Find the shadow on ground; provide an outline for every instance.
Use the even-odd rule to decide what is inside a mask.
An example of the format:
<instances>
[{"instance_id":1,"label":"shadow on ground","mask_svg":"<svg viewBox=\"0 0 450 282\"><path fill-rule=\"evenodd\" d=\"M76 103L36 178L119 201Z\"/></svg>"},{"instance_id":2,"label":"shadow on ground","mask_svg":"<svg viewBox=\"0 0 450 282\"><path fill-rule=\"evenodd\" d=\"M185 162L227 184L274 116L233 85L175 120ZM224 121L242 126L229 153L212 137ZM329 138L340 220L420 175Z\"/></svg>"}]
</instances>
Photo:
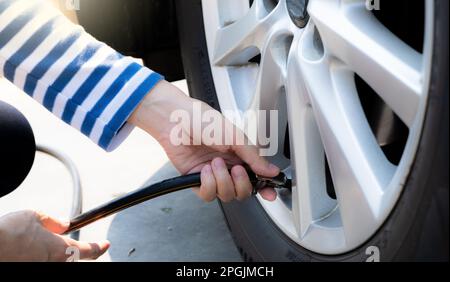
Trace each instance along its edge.
<instances>
[{"instance_id":1,"label":"shadow on ground","mask_svg":"<svg viewBox=\"0 0 450 282\"><path fill-rule=\"evenodd\" d=\"M112 261L242 261L233 242L221 211L217 202L207 204L198 199L191 190L185 190L160 197L124 211L115 216L109 228L107 237L112 246L109 252ZM153 183L178 174L170 164L166 164L149 179L146 183Z\"/></svg>"}]
</instances>

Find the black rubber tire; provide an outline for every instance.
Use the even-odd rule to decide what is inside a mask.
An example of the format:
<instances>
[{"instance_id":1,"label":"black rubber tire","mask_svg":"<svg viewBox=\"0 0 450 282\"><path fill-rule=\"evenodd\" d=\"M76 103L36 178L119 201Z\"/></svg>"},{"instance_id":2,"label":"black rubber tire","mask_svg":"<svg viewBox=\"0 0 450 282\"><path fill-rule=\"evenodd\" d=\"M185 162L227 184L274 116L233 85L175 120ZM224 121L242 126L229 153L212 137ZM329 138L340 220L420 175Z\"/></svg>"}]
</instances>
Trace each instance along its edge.
<instances>
[{"instance_id":1,"label":"black rubber tire","mask_svg":"<svg viewBox=\"0 0 450 282\"><path fill-rule=\"evenodd\" d=\"M449 182L448 178L449 158L449 126L448 37L448 0L435 0L435 24L433 66L425 123L420 143L412 169L399 201L389 217L375 235L360 247L343 255L327 256L315 253L301 247L280 231L254 197L244 202L234 202L221 205L229 227L239 250L246 261L366 261L370 255L365 252L370 245L379 247L381 261L448 261L449 255L449 204ZM206 45L201 0L177 0L177 13L185 72L191 95L206 102L220 110L212 77Z\"/></svg>"}]
</instances>

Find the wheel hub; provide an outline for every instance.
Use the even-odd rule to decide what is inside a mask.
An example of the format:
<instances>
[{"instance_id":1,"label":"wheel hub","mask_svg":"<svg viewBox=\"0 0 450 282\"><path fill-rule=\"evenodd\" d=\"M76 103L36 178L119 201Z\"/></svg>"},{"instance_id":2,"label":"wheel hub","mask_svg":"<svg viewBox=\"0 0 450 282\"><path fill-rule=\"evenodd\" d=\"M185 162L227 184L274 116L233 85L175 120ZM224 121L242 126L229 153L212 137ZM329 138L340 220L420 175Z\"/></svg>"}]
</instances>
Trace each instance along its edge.
<instances>
[{"instance_id":1,"label":"wheel hub","mask_svg":"<svg viewBox=\"0 0 450 282\"><path fill-rule=\"evenodd\" d=\"M287 8L290 16L295 25L299 28L304 28L309 20L309 16L307 10L308 2L310 1L306 0L286 0Z\"/></svg>"}]
</instances>

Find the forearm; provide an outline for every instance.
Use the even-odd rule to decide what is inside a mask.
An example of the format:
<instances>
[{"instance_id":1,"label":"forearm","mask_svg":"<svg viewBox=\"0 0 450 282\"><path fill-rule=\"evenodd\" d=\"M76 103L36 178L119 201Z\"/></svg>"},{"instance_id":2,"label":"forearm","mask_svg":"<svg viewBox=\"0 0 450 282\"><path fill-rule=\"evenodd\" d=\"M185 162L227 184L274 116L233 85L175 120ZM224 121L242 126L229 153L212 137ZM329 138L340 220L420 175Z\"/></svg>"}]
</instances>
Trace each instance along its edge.
<instances>
[{"instance_id":1,"label":"forearm","mask_svg":"<svg viewBox=\"0 0 450 282\"><path fill-rule=\"evenodd\" d=\"M130 117L129 122L134 125L144 130L156 139L158 139L164 135L168 135L170 131L169 125L170 115L177 110L184 110L188 112L192 111L192 99L189 97L179 89L166 81L161 81L145 97Z\"/></svg>"},{"instance_id":2,"label":"forearm","mask_svg":"<svg viewBox=\"0 0 450 282\"><path fill-rule=\"evenodd\" d=\"M123 140L133 127L126 121L142 100L163 77L136 63L132 58L123 56L105 44L98 41L84 31L83 28L72 23L56 9L45 1L31 0L0 0L0 74L15 84L57 116L80 131L106 150L111 150Z\"/></svg>"}]
</instances>

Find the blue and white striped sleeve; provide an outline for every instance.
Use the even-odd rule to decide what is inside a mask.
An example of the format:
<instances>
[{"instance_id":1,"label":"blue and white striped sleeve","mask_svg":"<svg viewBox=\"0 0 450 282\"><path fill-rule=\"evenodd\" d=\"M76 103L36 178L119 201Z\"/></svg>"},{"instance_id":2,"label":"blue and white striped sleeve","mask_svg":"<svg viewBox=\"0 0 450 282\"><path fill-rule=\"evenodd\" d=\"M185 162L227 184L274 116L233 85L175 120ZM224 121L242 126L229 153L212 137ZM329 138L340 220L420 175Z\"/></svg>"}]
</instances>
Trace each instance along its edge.
<instances>
[{"instance_id":1,"label":"blue and white striped sleeve","mask_svg":"<svg viewBox=\"0 0 450 282\"><path fill-rule=\"evenodd\" d=\"M164 77L135 62L133 58L123 56L105 44L98 41L85 32L83 28L72 23L54 7L42 0L0 0L0 74L12 82L58 117L80 131L105 150L110 151L117 147L128 135L134 127L126 121L145 96Z\"/></svg>"}]
</instances>

